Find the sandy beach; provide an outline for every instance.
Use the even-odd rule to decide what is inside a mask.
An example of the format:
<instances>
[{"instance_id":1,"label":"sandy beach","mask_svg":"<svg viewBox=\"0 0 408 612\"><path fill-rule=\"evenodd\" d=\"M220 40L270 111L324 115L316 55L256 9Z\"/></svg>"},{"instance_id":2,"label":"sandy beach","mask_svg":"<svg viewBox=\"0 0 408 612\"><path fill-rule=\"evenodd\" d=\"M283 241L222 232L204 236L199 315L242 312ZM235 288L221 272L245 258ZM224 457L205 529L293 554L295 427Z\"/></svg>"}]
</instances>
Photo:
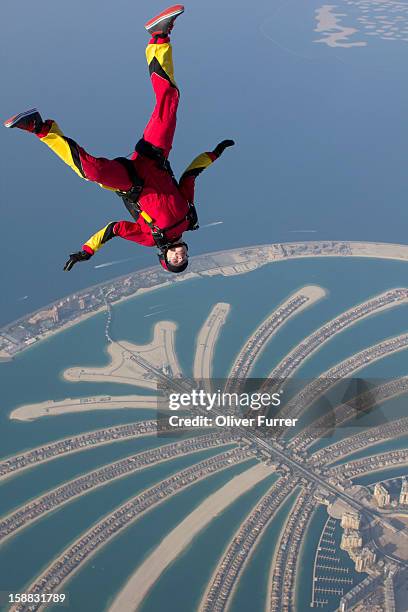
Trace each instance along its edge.
<instances>
[{"instance_id":1,"label":"sandy beach","mask_svg":"<svg viewBox=\"0 0 408 612\"><path fill-rule=\"evenodd\" d=\"M281 243L275 243L245 247L245 253L254 252L253 259L243 256L242 248L213 252L198 256L197 259L204 256L215 261L219 260L223 257L228 257L231 261L225 264L219 264L200 272L201 275L208 276L223 275L227 276L247 273L261 266L271 263L288 259L298 259L320 257L362 257L408 261L408 245L388 243L349 241L332 241L336 245L348 247L352 253L346 253L312 250L304 253L300 252L285 254L281 249L306 246L315 249L321 248L330 241L316 241ZM105 310L105 305L87 314L79 314L76 319L54 330L45 332L38 336L33 344L28 344L21 352L38 345L38 343L87 319ZM115 305L147 293L171 286L176 282L186 281L198 277L198 273L192 272L172 281L166 281L154 286L137 289L133 294L122 297L113 303ZM51 307L53 303L25 316L17 320L24 320L37 313ZM88 291L97 287L106 286L106 282L89 287ZM260 261L258 256L261 251L264 256L264 260ZM117 277L111 280L112 283L129 275L122 277ZM8 328L11 323L0 329L0 333ZM150 267L138 272L142 273L154 268ZM191 260L194 265L194 256Z\"/></svg>"},{"instance_id":2,"label":"sandy beach","mask_svg":"<svg viewBox=\"0 0 408 612\"><path fill-rule=\"evenodd\" d=\"M76 367L65 370L63 374L64 379L71 382L85 381L90 382L113 382L157 390L157 378L145 369L144 362L157 369L169 368L173 376L181 376L181 370L175 352L174 334L177 329L177 324L171 321L159 321L154 327L153 338L151 342L143 345L134 344L125 340L109 343L107 349L110 360L108 365L100 367Z\"/></svg>"},{"instance_id":3,"label":"sandy beach","mask_svg":"<svg viewBox=\"0 0 408 612\"><path fill-rule=\"evenodd\" d=\"M275 317L276 310L281 309L285 309L291 301L302 295L308 298L306 302L297 308L281 323L277 327L268 337L268 339L256 353L255 358L252 357L252 362L246 374L247 377L253 368L256 361L262 353L266 345L281 329L282 324L284 325L294 317L320 300L324 298L327 294L326 290L316 285L308 285L291 294L288 298L273 310L268 317L261 322L258 327L245 342L230 369L229 376L233 374L242 360L243 356L248 352L248 349L253 337L262 326L268 325Z\"/></svg>"},{"instance_id":4,"label":"sandy beach","mask_svg":"<svg viewBox=\"0 0 408 612\"><path fill-rule=\"evenodd\" d=\"M121 463L122 460L116 461L106 464L102 467L72 479L38 497L32 498L30 502L31 507L38 506L44 501L48 507L43 509L42 513L26 521L7 535L0 538L2 544L7 540L37 521L43 519L47 514L56 510L78 498L88 494L92 491L99 488L135 473L169 461L168 457L165 455L167 448L172 446L172 443L163 446L163 455L151 462L141 465L134 464L131 470L122 470L114 476L106 477L88 488L75 493L72 489L85 477L90 477L98 473L105 472L110 468ZM7 514L0 519L0 526L20 512L24 512L25 505L22 505ZM202 451L202 448L192 448L182 452L183 458ZM218 443L217 447L222 452L225 446L229 446L230 442L227 441ZM63 490L65 490L64 498L57 503L55 503L56 496ZM139 456L146 456L150 453L155 453L158 449L150 449L150 451L139 453ZM53 502L49 501L50 497L54 492L55 496ZM175 454L171 459L177 458L181 454ZM137 455L133 457L136 459Z\"/></svg>"},{"instance_id":5,"label":"sandy beach","mask_svg":"<svg viewBox=\"0 0 408 612\"><path fill-rule=\"evenodd\" d=\"M197 612L203 612L205 609L208 595L213 585L215 579L221 567L225 562L225 558L227 553L234 541L238 536L241 529L245 521L243 523L239 524L231 539L227 544L221 556L217 565L212 573L210 578L207 583L206 589L201 599ZM247 564L253 555L260 541L259 536L251 548L249 553L246 557L239 571L235 584L230 593L226 607L227 608L233 598L239 583L239 579L238 576L242 575ZM280 507L286 502L287 496L285 499L276 511L272 515L262 529L264 533L272 520L276 517L276 513L279 512ZM275 489L283 484L279 479L273 484L263 497L268 496L273 489ZM256 504L259 505L263 498Z\"/></svg>"},{"instance_id":6,"label":"sandy beach","mask_svg":"<svg viewBox=\"0 0 408 612\"><path fill-rule=\"evenodd\" d=\"M84 536L83 532L80 537L72 542L63 552L48 565L30 586L26 588L26 592L30 591L36 582L42 579L50 569L64 559L64 556L78 544ZM156 503L140 513L131 521L137 520L150 511L152 507L156 507L169 499L178 493L180 488L160 499ZM202 475L191 482L183 483L182 491L185 487L189 487L205 479L215 472L211 471ZM116 531L94 549L91 554L87 555L86 562L95 554L99 551L100 546L103 546L111 540L116 534ZM235 465L246 462L249 458L246 456L237 456L233 458L234 453L231 451L225 451L231 453L231 458ZM78 571L82 564L80 564L59 584L58 591L60 591L66 582ZM106 520L106 516L85 533L91 534L95 528ZM216 470L218 473L226 469L231 466L228 464ZM15 606L10 608L10 612L15 611ZM44 611L44 605L39 609ZM142 491L136 498L143 494ZM150 490L146 488L145 492ZM115 511L121 508L117 507ZM51 591L57 591L57 588ZM235 452L239 455L239 451ZM127 501L122 507L128 503Z\"/></svg>"},{"instance_id":7,"label":"sandy beach","mask_svg":"<svg viewBox=\"0 0 408 612\"><path fill-rule=\"evenodd\" d=\"M388 290L381 294L377 294L370 299L359 303L336 317L325 323L305 338L303 339L301 343L285 355L284 359L275 366L268 374L267 379L281 378L283 370L285 378L290 375L291 376L302 366L305 361L309 359L327 343L345 330L350 328L364 320L387 310L401 306L408 302L408 298L395 300L375 307L374 309L360 315L334 331L330 331L315 344L313 341L321 332L323 328L330 329L340 317L344 317L348 315L352 316L353 311L368 304L373 300L379 299L393 290ZM300 359L294 359L300 347L304 347L305 354ZM288 365L291 361L293 365L288 372ZM396 352L400 349L396 349L390 352Z\"/></svg>"},{"instance_id":8,"label":"sandy beach","mask_svg":"<svg viewBox=\"0 0 408 612\"><path fill-rule=\"evenodd\" d=\"M118 595L109 609L109 612L128 612L136 610L148 592L168 565L177 558L199 532L203 530L214 518L228 507L231 503L273 472L273 467L258 464L241 474L236 476L220 489L211 495L170 532L135 572L123 589Z\"/></svg>"},{"instance_id":9,"label":"sandy beach","mask_svg":"<svg viewBox=\"0 0 408 612\"><path fill-rule=\"evenodd\" d=\"M88 444L80 445L75 447L74 444L85 436L99 433L104 430L99 429L72 436L65 437L43 445L35 447L25 451L21 451L18 455L10 455L5 457L0 460L0 482L9 478L12 478L23 471L33 468L56 459L102 446L121 442L127 440L158 435L155 427L148 431L136 432L128 436L122 436L118 435L112 438L107 434L107 438L103 438ZM2 468L18 457L20 457L22 461L29 458L32 454L36 454L35 461L29 461L25 464L21 464L15 469L2 474ZM48 456L46 454L49 449L65 442L68 443L69 447ZM140 424L150 424L155 423L155 419L148 421L141 421ZM39 457L41 451L45 452L45 456ZM124 427L119 425L119 428Z\"/></svg>"},{"instance_id":10,"label":"sandy beach","mask_svg":"<svg viewBox=\"0 0 408 612\"><path fill-rule=\"evenodd\" d=\"M57 416L62 414L75 413L98 410L129 409L157 409L157 397L152 395L150 396L129 395L127 396L99 396L73 399L69 398L59 401L50 400L38 403L31 404L27 404L15 409L10 413L9 418L13 420L26 421L31 421L46 416Z\"/></svg>"},{"instance_id":11,"label":"sandy beach","mask_svg":"<svg viewBox=\"0 0 408 612\"><path fill-rule=\"evenodd\" d=\"M230 304L226 303L217 303L212 309L209 315L201 328L196 340L195 355L193 370L193 377L197 380L210 379L212 372L212 365L214 350L217 341L222 328L226 321L231 308Z\"/></svg>"}]
</instances>

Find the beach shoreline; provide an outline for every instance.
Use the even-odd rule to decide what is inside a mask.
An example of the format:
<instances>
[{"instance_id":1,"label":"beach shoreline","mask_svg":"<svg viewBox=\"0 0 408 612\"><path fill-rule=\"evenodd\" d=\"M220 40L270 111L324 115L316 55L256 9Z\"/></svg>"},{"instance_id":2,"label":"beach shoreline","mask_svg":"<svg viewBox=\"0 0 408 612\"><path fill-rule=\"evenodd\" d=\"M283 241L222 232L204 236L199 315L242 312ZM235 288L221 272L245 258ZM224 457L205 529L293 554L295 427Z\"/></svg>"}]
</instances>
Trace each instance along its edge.
<instances>
[{"instance_id":1,"label":"beach shoreline","mask_svg":"<svg viewBox=\"0 0 408 612\"><path fill-rule=\"evenodd\" d=\"M220 489L213 493L174 528L142 563L131 576L125 585L116 596L108 612L129 612L138 608L154 584L166 569L187 547L197 534L201 532L211 520L224 511L237 499L272 473L271 468L259 463L234 477Z\"/></svg>"},{"instance_id":2,"label":"beach shoreline","mask_svg":"<svg viewBox=\"0 0 408 612\"><path fill-rule=\"evenodd\" d=\"M224 257L237 260L218 263L199 273L193 271L176 280L165 280L155 285L146 287L139 287L134 293L120 297L111 304L116 305L144 294L171 286L178 282L183 282L204 276L209 277L216 275L227 276L246 273L265 265L282 261L319 257L344 258L352 257L359 258L389 259L408 262L408 245L376 242L350 241L329 241L313 241L278 243L241 247L224 251L211 252L191 258L192 265L204 259L220 258ZM79 316L55 329L48 330L20 348L13 355L9 355L5 350L0 349L0 356L8 357L8 361L16 357L23 352L38 345L43 341L61 332L65 331L106 310L107 304ZM156 267L149 267L129 274L119 276L81 290L80 294L116 283L135 274L141 275L156 271ZM9 328L55 306L59 302L57 300L45 306L8 323L0 328L0 338L6 333ZM248 259L248 255L242 255L249 252L253 252L254 263ZM337 249L349 249L350 252L341 253ZM331 246L334 251L325 250L327 245ZM259 253L265 258L259 262ZM5 361L0 358L0 364ZM321 252L316 250L320 248Z\"/></svg>"}]
</instances>

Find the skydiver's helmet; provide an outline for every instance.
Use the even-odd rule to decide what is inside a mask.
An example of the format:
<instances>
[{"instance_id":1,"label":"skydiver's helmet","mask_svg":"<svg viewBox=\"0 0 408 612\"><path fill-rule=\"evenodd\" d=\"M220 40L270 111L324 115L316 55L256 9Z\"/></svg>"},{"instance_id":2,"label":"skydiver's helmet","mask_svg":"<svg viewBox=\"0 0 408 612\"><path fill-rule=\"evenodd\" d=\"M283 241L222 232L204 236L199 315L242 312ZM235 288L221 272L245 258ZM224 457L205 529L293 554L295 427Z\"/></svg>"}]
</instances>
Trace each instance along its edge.
<instances>
[{"instance_id":1,"label":"skydiver's helmet","mask_svg":"<svg viewBox=\"0 0 408 612\"><path fill-rule=\"evenodd\" d=\"M177 242L175 243L171 243L161 248L161 249L158 255L159 261L161 265L166 271L174 273L180 273L184 271L188 266L188 255L184 262L179 265L175 265L170 263L167 258L167 251L172 248L180 246L184 246L188 253L188 245L184 242Z\"/></svg>"}]
</instances>

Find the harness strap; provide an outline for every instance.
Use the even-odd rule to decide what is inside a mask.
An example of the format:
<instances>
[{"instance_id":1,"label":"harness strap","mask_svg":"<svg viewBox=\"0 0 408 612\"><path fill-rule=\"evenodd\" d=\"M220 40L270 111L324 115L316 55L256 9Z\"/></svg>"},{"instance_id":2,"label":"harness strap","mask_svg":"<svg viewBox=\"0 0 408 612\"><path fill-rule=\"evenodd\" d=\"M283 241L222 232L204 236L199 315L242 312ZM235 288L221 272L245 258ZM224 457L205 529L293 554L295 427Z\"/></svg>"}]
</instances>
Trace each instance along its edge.
<instances>
[{"instance_id":1,"label":"harness strap","mask_svg":"<svg viewBox=\"0 0 408 612\"><path fill-rule=\"evenodd\" d=\"M137 143L135 147L135 151L140 155L148 158L156 162L157 166L161 169L165 171L169 174L177 186L178 184L176 180L169 161L165 156L163 150L159 147L155 146L147 141L142 137Z\"/></svg>"},{"instance_id":2,"label":"harness strap","mask_svg":"<svg viewBox=\"0 0 408 612\"><path fill-rule=\"evenodd\" d=\"M121 197L128 211L136 222L140 214L140 208L138 202L139 198L144 186L144 182L138 174L134 165L131 160L130 160L125 157L119 157L114 160L119 162L125 169L133 186L127 191L116 191L116 194Z\"/></svg>"},{"instance_id":3,"label":"harness strap","mask_svg":"<svg viewBox=\"0 0 408 612\"><path fill-rule=\"evenodd\" d=\"M132 161L124 157L118 157L114 160L118 162L126 169L132 184L132 189L136 187L141 191L144 185L144 182L139 175L136 170L135 166Z\"/></svg>"},{"instance_id":4,"label":"harness strap","mask_svg":"<svg viewBox=\"0 0 408 612\"><path fill-rule=\"evenodd\" d=\"M166 237L166 232L176 227L185 221L189 221L189 225L188 230L195 230L199 228L197 213L194 204L188 203L189 209L184 217L173 224L164 228L159 228L147 212L140 208L139 198L144 186L144 182L138 174L132 161L124 157L119 157L114 160L119 162L126 170L132 183L131 189L125 192L117 190L117 195L122 198L126 207L133 218L137 220L140 215L149 227L151 231L153 239L157 247L161 250L171 244ZM176 183L170 164L164 155L161 149L150 144L142 138L137 144L135 149L138 153L158 162L160 168L168 172Z\"/></svg>"}]
</instances>

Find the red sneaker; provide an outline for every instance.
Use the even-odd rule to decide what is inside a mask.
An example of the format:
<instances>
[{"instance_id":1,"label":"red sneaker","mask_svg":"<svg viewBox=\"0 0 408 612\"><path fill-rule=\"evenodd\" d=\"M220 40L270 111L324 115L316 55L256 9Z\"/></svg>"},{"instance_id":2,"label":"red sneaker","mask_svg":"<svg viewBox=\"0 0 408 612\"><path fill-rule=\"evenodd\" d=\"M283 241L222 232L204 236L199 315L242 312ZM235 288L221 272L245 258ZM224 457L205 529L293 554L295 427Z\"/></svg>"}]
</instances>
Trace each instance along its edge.
<instances>
[{"instance_id":1,"label":"red sneaker","mask_svg":"<svg viewBox=\"0 0 408 612\"><path fill-rule=\"evenodd\" d=\"M43 123L41 116L37 109L33 108L24 112L14 115L4 122L4 126L8 128L15 128L15 127L31 132L36 132L40 130Z\"/></svg>"},{"instance_id":2,"label":"red sneaker","mask_svg":"<svg viewBox=\"0 0 408 612\"><path fill-rule=\"evenodd\" d=\"M170 33L173 27L175 19L184 12L184 5L175 5L168 8L158 15L149 20L145 25L145 29L153 36L159 36L164 38Z\"/></svg>"}]
</instances>

